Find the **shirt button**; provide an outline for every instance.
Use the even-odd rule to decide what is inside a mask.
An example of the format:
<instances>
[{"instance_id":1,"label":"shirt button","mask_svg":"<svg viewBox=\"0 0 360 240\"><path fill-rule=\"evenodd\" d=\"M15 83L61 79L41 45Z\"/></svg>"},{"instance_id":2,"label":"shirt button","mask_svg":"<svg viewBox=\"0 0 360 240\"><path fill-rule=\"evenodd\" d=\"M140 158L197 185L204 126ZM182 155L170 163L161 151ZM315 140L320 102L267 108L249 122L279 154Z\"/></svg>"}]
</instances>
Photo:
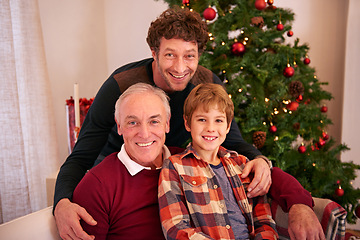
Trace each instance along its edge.
<instances>
[{"instance_id":1,"label":"shirt button","mask_svg":"<svg viewBox=\"0 0 360 240\"><path fill-rule=\"evenodd\" d=\"M224 208L224 204L221 203L219 204L220 208Z\"/></svg>"},{"instance_id":2,"label":"shirt button","mask_svg":"<svg viewBox=\"0 0 360 240\"><path fill-rule=\"evenodd\" d=\"M214 185L214 189L217 189L218 187L218 185Z\"/></svg>"},{"instance_id":3,"label":"shirt button","mask_svg":"<svg viewBox=\"0 0 360 240\"><path fill-rule=\"evenodd\" d=\"M229 225L224 226L228 229L230 229L232 227Z\"/></svg>"},{"instance_id":4,"label":"shirt button","mask_svg":"<svg viewBox=\"0 0 360 240\"><path fill-rule=\"evenodd\" d=\"M193 183L191 184L194 184L195 186L196 182L195 180L191 182Z\"/></svg>"}]
</instances>

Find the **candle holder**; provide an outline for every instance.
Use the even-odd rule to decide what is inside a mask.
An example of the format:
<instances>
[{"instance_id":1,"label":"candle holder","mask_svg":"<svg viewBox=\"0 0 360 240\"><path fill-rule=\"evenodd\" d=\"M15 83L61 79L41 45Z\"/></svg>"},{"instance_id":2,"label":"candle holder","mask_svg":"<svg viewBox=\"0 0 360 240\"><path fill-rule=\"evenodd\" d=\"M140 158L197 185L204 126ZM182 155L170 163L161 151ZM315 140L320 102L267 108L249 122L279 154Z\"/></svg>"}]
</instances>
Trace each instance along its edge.
<instances>
[{"instance_id":1,"label":"candle holder","mask_svg":"<svg viewBox=\"0 0 360 240\"><path fill-rule=\"evenodd\" d=\"M93 98L88 99L84 98L80 98L79 100L80 114L80 127L76 127L75 124L75 117L74 100L71 96L71 98L66 100L66 121L68 137L68 149L69 153L71 153L77 140L82 124L91 105L93 101Z\"/></svg>"}]
</instances>

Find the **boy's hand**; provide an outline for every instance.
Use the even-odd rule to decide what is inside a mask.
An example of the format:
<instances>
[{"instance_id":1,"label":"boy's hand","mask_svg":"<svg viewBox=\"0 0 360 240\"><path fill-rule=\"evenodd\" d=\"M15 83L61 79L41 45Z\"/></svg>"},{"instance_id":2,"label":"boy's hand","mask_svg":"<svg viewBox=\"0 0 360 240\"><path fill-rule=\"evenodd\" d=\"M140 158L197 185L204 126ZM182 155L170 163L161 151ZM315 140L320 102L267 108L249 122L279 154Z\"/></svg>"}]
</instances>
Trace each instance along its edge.
<instances>
[{"instance_id":1,"label":"boy's hand","mask_svg":"<svg viewBox=\"0 0 360 240\"><path fill-rule=\"evenodd\" d=\"M272 182L271 179L271 172L270 168L268 164L264 159L260 158L256 158L246 163L245 167L241 176L243 178L247 177L251 171L252 172L254 173L254 177L252 181L249 185L248 188L248 192L247 196L250 198L265 195L269 190Z\"/></svg>"},{"instance_id":2,"label":"boy's hand","mask_svg":"<svg viewBox=\"0 0 360 240\"><path fill-rule=\"evenodd\" d=\"M92 236L89 236L82 228L80 224L80 218L90 225L97 225L96 221L89 215L85 209L74 203L70 202L70 200L66 198L67 199L61 199L58 203L55 208L54 214L58 230L61 238L64 239L75 239L92 240L96 237Z\"/></svg>"}]
</instances>

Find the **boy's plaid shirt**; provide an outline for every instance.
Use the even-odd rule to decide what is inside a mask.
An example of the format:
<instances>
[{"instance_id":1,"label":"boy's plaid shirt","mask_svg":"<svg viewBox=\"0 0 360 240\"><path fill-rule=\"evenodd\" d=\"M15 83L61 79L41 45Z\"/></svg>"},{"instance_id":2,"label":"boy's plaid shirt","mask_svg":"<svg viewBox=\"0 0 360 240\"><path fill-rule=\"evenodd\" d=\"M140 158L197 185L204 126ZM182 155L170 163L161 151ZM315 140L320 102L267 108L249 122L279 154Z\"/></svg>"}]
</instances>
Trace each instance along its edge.
<instances>
[{"instance_id":1,"label":"boy's plaid shirt","mask_svg":"<svg viewBox=\"0 0 360 240\"><path fill-rule=\"evenodd\" d=\"M231 227L222 191L213 171L209 164L199 158L190 145L183 153L172 156L164 162L159 181L159 199L160 215L164 233L167 239L235 239L233 231ZM277 239L277 233L275 229L275 223L271 216L270 206L267 202L266 196L248 199L246 195L246 190L247 186L250 182L250 178L240 179L245 163L248 161L246 157L239 155L235 151L230 151L220 146L218 153L233 190L235 197L242 212L246 220L251 239Z\"/></svg>"}]
</instances>

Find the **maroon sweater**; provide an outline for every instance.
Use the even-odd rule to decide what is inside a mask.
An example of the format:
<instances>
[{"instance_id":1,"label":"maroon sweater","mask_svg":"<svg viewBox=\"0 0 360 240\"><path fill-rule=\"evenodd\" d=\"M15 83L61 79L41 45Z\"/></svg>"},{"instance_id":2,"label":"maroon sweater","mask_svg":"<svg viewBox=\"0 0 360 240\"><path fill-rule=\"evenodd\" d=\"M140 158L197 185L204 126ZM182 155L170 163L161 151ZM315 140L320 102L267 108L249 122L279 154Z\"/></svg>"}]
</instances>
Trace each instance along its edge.
<instances>
[{"instance_id":1,"label":"maroon sweater","mask_svg":"<svg viewBox=\"0 0 360 240\"><path fill-rule=\"evenodd\" d=\"M161 227L159 213L157 193L158 193L158 181L160 170L144 170L133 176L129 174L126 168L123 164L117 157L117 153L113 153L106 158L98 165L89 171L84 177L74 191L73 201L86 209L88 212L97 222L97 226L91 226L82 221L81 224L84 230L90 235L94 235L96 240L105 239L164 239Z\"/></svg>"}]
</instances>

